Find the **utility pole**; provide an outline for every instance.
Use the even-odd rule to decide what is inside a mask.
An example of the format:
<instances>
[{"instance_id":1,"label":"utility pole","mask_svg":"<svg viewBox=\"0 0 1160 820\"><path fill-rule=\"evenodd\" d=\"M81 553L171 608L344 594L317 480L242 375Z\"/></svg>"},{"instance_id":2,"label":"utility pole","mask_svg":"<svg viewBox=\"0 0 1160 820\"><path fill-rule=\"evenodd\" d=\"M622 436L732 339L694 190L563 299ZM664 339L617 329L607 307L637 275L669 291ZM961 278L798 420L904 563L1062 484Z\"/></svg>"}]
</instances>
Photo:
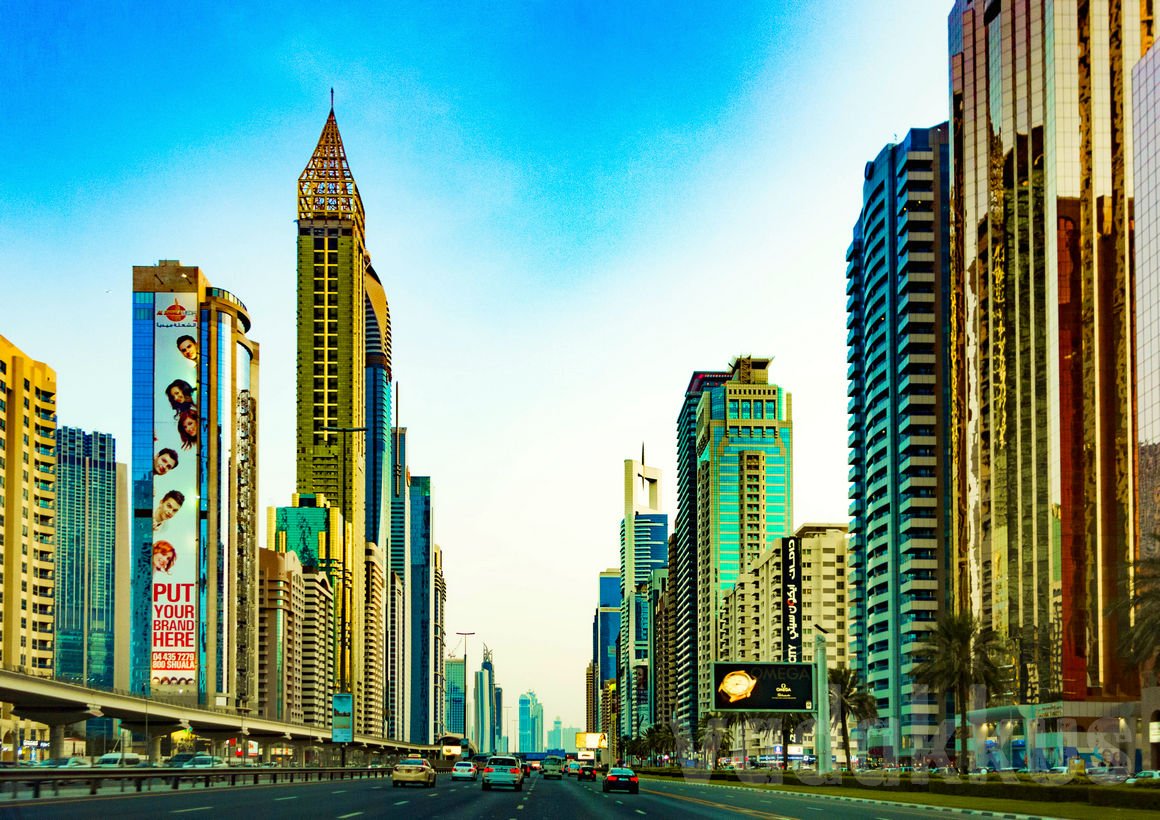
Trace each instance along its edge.
<instances>
[{"instance_id":1,"label":"utility pole","mask_svg":"<svg viewBox=\"0 0 1160 820\"><path fill-rule=\"evenodd\" d=\"M468 682L469 678L468 649L468 637L475 635L475 632L457 632L456 634L464 638L464 662L463 666L464 670L463 693L463 722L462 726L463 732L463 738L469 738L468 730L467 717Z\"/></svg>"}]
</instances>

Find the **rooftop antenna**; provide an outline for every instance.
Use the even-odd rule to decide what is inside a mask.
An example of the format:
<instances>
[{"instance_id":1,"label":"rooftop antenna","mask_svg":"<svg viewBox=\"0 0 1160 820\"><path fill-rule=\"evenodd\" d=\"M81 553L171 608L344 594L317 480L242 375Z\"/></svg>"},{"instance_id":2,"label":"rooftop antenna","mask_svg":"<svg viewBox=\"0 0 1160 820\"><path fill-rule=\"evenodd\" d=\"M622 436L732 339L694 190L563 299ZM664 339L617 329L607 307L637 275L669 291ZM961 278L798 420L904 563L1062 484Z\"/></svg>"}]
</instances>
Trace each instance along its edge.
<instances>
[{"instance_id":1,"label":"rooftop antenna","mask_svg":"<svg viewBox=\"0 0 1160 820\"><path fill-rule=\"evenodd\" d=\"M643 467L645 464L645 444L642 440L641 463Z\"/></svg>"},{"instance_id":2,"label":"rooftop antenna","mask_svg":"<svg viewBox=\"0 0 1160 820\"><path fill-rule=\"evenodd\" d=\"M334 104L334 90L331 86L330 91L331 104L330 107L331 111L333 114Z\"/></svg>"}]
</instances>

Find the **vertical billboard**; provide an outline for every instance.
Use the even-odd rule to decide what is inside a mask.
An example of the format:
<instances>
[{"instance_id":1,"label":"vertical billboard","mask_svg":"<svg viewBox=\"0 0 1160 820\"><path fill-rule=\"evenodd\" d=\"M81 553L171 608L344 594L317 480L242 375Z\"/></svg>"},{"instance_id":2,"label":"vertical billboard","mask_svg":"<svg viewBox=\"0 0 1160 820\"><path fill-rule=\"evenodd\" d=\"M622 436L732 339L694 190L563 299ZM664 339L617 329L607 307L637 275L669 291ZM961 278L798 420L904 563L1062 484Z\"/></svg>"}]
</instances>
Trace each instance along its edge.
<instances>
[{"instance_id":1,"label":"vertical billboard","mask_svg":"<svg viewBox=\"0 0 1160 820\"><path fill-rule=\"evenodd\" d=\"M332 743L353 743L353 694L347 693L334 693L332 697Z\"/></svg>"},{"instance_id":2,"label":"vertical billboard","mask_svg":"<svg viewBox=\"0 0 1160 820\"><path fill-rule=\"evenodd\" d=\"M791 663L801 662L802 656L802 596L800 538L784 536L781 540L783 575L782 579L783 597L782 623L783 627L783 661Z\"/></svg>"},{"instance_id":3,"label":"vertical billboard","mask_svg":"<svg viewBox=\"0 0 1160 820\"><path fill-rule=\"evenodd\" d=\"M199 407L199 365L198 301L196 293L156 293L155 297L153 385L154 389L152 532L152 578L150 608L151 639L150 690L155 693L196 692L198 683L197 646L200 619L198 590L200 557L199 542L199 454L202 429Z\"/></svg>"}]
</instances>

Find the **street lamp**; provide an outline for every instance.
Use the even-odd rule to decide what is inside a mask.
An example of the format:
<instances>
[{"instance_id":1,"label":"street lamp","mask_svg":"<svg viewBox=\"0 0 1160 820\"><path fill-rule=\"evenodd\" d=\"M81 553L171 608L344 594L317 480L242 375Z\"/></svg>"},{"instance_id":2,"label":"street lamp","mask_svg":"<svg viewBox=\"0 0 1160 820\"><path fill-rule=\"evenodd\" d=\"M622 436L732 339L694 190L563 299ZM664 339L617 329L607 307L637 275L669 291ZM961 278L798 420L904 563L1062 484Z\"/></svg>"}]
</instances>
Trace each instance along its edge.
<instances>
[{"instance_id":1,"label":"street lamp","mask_svg":"<svg viewBox=\"0 0 1160 820\"><path fill-rule=\"evenodd\" d=\"M463 714L462 733L463 738L468 738L467 723L467 703L468 681L468 661L467 638L476 634L473 632L457 632L456 635L464 637L464 657L463 706L462 710Z\"/></svg>"},{"instance_id":2,"label":"street lamp","mask_svg":"<svg viewBox=\"0 0 1160 820\"><path fill-rule=\"evenodd\" d=\"M349 614L347 599L355 594L350 588L352 573L352 567L348 566L345 557L348 546L346 542L346 526L352 516L348 515L346 506L347 500L347 463L346 459L347 439L350 434L366 431L366 427L323 426L318 429L323 432L342 434L342 467L341 508L343 519L343 559L341 568L343 583L343 592L340 602L341 636L340 647L340 690L344 693L349 693L351 689L348 677L350 644L351 643Z\"/></svg>"}]
</instances>

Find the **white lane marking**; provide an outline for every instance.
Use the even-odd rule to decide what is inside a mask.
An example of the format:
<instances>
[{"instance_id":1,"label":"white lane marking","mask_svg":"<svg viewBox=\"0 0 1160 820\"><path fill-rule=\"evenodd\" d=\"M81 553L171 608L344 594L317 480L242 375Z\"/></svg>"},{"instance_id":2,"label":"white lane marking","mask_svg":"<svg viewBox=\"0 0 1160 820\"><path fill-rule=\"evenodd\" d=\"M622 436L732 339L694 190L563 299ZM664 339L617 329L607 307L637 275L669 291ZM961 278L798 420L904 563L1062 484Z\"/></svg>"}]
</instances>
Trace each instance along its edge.
<instances>
[{"instance_id":1,"label":"white lane marking","mask_svg":"<svg viewBox=\"0 0 1160 820\"><path fill-rule=\"evenodd\" d=\"M516 807L518 812L518 810L523 810L525 805L521 804Z\"/></svg>"},{"instance_id":2,"label":"white lane marking","mask_svg":"<svg viewBox=\"0 0 1160 820\"><path fill-rule=\"evenodd\" d=\"M347 820L354 817L360 816L364 813L362 811L354 812L338 816L335 820Z\"/></svg>"},{"instance_id":3,"label":"white lane marking","mask_svg":"<svg viewBox=\"0 0 1160 820\"><path fill-rule=\"evenodd\" d=\"M213 807L209 806L204 807L197 807L171 811L171 813L176 814L195 812L212 810Z\"/></svg>"},{"instance_id":4,"label":"white lane marking","mask_svg":"<svg viewBox=\"0 0 1160 820\"><path fill-rule=\"evenodd\" d=\"M638 810L635 810L637 814L639 814L643 816L647 813L641 810L637 809Z\"/></svg>"},{"instance_id":5,"label":"white lane marking","mask_svg":"<svg viewBox=\"0 0 1160 820\"><path fill-rule=\"evenodd\" d=\"M623 802L620 800L616 800L617 805L623 805Z\"/></svg>"},{"instance_id":6,"label":"white lane marking","mask_svg":"<svg viewBox=\"0 0 1160 820\"><path fill-rule=\"evenodd\" d=\"M336 790L332 791L332 794L338 794L345 793L345 790Z\"/></svg>"},{"instance_id":7,"label":"white lane marking","mask_svg":"<svg viewBox=\"0 0 1160 820\"><path fill-rule=\"evenodd\" d=\"M283 801L297 799L297 796L286 796L284 797L273 798L276 800L274 801Z\"/></svg>"},{"instance_id":8,"label":"white lane marking","mask_svg":"<svg viewBox=\"0 0 1160 820\"><path fill-rule=\"evenodd\" d=\"M410 801L406 800L402 800L404 801L399 801L394 803L394 805L399 806L407 804Z\"/></svg>"}]
</instances>

